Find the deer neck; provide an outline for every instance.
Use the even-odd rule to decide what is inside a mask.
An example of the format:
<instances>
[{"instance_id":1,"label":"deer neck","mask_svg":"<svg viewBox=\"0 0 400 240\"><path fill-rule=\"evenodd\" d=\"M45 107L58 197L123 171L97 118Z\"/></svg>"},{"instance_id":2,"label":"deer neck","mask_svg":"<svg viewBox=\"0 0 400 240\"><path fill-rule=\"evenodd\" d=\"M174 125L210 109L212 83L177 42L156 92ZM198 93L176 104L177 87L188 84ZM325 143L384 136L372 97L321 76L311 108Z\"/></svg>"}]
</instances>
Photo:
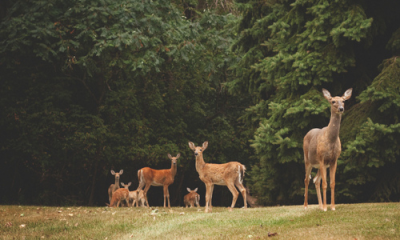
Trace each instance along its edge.
<instances>
[{"instance_id":1,"label":"deer neck","mask_svg":"<svg viewBox=\"0 0 400 240\"><path fill-rule=\"evenodd\" d=\"M332 111L330 121L327 127L327 137L330 142L336 142L339 137L339 135L341 119L342 114L339 114Z\"/></svg>"},{"instance_id":2,"label":"deer neck","mask_svg":"<svg viewBox=\"0 0 400 240\"><path fill-rule=\"evenodd\" d=\"M175 164L171 163L171 167L170 171L172 176L174 177L176 175L177 171L177 164Z\"/></svg>"},{"instance_id":3,"label":"deer neck","mask_svg":"<svg viewBox=\"0 0 400 240\"><path fill-rule=\"evenodd\" d=\"M203 168L205 165L205 164L202 154L200 156L200 154L196 156L196 168L197 172L201 172Z\"/></svg>"},{"instance_id":4,"label":"deer neck","mask_svg":"<svg viewBox=\"0 0 400 240\"><path fill-rule=\"evenodd\" d=\"M116 178L115 180L114 189L119 189L119 179Z\"/></svg>"}]
</instances>

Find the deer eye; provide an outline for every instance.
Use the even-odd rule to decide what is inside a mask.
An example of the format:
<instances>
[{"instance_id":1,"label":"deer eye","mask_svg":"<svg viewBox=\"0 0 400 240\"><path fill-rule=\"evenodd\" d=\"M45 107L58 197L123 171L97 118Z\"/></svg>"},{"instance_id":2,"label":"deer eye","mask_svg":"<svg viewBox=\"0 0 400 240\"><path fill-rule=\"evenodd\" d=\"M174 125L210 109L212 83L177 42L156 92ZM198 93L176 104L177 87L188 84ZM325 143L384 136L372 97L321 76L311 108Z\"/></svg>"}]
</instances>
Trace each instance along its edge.
<instances>
[{"instance_id":1,"label":"deer eye","mask_svg":"<svg viewBox=\"0 0 400 240\"><path fill-rule=\"evenodd\" d=\"M332 104L335 104L336 102L337 101L332 101Z\"/></svg>"}]
</instances>

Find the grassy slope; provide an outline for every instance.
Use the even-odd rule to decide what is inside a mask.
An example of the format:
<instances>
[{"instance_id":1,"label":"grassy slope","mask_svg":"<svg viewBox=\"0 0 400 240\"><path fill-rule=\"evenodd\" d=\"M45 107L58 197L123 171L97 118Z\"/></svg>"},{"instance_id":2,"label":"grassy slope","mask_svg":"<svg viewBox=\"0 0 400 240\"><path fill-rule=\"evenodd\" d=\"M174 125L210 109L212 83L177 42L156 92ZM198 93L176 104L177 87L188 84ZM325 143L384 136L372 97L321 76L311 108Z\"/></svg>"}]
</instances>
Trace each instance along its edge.
<instances>
[{"instance_id":1,"label":"grassy slope","mask_svg":"<svg viewBox=\"0 0 400 240\"><path fill-rule=\"evenodd\" d=\"M366 204L347 204L337 205L337 211L321 212L316 205L312 205L307 211L301 206L270 207L249 209L236 209L232 212L228 212L226 208L220 208L214 207L213 213L206 213L195 208L187 209L178 207L170 209L157 208L158 212L142 208L118 208L62 207L20 206L0 206L0 239L20 239L24 238L51 239L267 239L388 239L400 239L400 203L371 203ZM278 234L268 238L268 232ZM25 227L19 226L26 223Z\"/></svg>"}]
</instances>

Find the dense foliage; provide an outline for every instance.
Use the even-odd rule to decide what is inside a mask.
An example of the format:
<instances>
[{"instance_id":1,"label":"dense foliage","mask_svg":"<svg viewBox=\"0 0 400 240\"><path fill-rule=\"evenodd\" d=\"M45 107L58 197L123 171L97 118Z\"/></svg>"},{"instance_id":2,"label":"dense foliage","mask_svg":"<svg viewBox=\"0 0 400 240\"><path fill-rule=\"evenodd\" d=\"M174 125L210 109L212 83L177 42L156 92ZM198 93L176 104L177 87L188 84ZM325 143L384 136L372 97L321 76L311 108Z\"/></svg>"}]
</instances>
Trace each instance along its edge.
<instances>
[{"instance_id":1,"label":"dense foliage","mask_svg":"<svg viewBox=\"0 0 400 240\"><path fill-rule=\"evenodd\" d=\"M252 166L252 173L251 185L263 203L270 204L285 203L301 203L304 192L304 170L302 142L304 136L311 128L327 126L329 119L329 104L322 96L321 89L326 88L334 95L342 95L346 89L353 87L353 96L346 104L346 109L341 128L341 135L343 153L339 159L336 186L339 201L378 201L399 200L400 180L394 169L399 169L400 159L398 145L399 133L398 129L399 119L398 105L400 76L398 55L400 22L399 11L400 5L398 1L324 1L301 0L293 1L264 1L240 0L238 4L244 15L239 27L240 36L233 46L235 51L243 54L243 59L235 66L236 78L229 83L231 91L239 95L250 91L255 100L243 117L249 126L258 125L251 145L255 150L255 157L260 160Z\"/></svg>"},{"instance_id":2,"label":"dense foliage","mask_svg":"<svg viewBox=\"0 0 400 240\"><path fill-rule=\"evenodd\" d=\"M125 169L120 181L133 183L132 191L137 185L136 171L145 165L158 169L171 167L167 154L181 153L175 182L170 188L172 205L181 204L187 187L197 188L204 197L204 187L195 170L193 153L188 148L188 141L200 144L208 139L209 147L205 153L205 161L220 163L235 160L247 165L246 183L262 204L302 203L304 175L302 138L310 128L326 126L329 119L328 105L320 91L323 86L334 95L341 95L348 87L354 89L352 98L347 102L341 130L342 149L337 175L337 201L384 201L400 199L400 178L396 171L400 166L399 138L400 74L400 3L395 0L376 1L254 0L221 1L195 0L174 1L90 0L47 1L39 0L7 0L0 3L0 135L1 190L0 203L71 204L104 205L108 198L107 189L114 179L109 170ZM229 205L231 197L227 188L217 187L213 199L216 205ZM149 194L150 205L162 205L162 189L153 187Z\"/></svg>"},{"instance_id":3,"label":"dense foliage","mask_svg":"<svg viewBox=\"0 0 400 240\"><path fill-rule=\"evenodd\" d=\"M140 167L169 168L171 163L166 154L181 154L175 186L170 188L174 201L179 203L183 197L186 187L201 187L198 178L190 177L195 174L194 159L187 145L189 139L199 144L206 140L210 141L210 161L225 162L230 158L244 156L246 144L240 137L236 120L244 106L236 98L229 96L223 86L230 74L227 66L235 59L229 51L232 33L223 29L235 21L232 15L214 15L207 11L198 16L196 20L190 21L169 1L91 1L87 0L61 1L21 1L11 4L1 24L1 104L4 111L1 119L2 141L2 169L7 170L2 176L2 187L10 193L1 197L4 202L34 202L38 203L69 202L83 204L104 204L107 198L107 188L114 180L109 170L125 169L121 181L133 181L133 188L137 186L136 172Z\"/></svg>"}]
</instances>

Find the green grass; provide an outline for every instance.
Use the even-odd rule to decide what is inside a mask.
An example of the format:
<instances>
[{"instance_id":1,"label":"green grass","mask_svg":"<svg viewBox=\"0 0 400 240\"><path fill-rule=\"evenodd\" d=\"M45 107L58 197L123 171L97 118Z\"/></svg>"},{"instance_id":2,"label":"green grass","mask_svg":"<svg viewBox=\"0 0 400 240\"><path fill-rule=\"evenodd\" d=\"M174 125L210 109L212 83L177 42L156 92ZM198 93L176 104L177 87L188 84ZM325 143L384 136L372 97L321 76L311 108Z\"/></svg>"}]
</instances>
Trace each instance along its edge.
<instances>
[{"instance_id":1,"label":"green grass","mask_svg":"<svg viewBox=\"0 0 400 240\"><path fill-rule=\"evenodd\" d=\"M338 204L335 211L320 212L317 205L311 205L308 210L304 210L302 206L267 207L247 209L235 209L230 213L227 208L213 207L213 213L204 213L204 209L175 207L171 209L159 207L155 208L125 208L87 207L53 207L31 206L0 206L0 240L5 239L163 239L352 239L400 239L400 203L368 203L364 204ZM268 237L268 233L277 233L277 235Z\"/></svg>"}]
</instances>

